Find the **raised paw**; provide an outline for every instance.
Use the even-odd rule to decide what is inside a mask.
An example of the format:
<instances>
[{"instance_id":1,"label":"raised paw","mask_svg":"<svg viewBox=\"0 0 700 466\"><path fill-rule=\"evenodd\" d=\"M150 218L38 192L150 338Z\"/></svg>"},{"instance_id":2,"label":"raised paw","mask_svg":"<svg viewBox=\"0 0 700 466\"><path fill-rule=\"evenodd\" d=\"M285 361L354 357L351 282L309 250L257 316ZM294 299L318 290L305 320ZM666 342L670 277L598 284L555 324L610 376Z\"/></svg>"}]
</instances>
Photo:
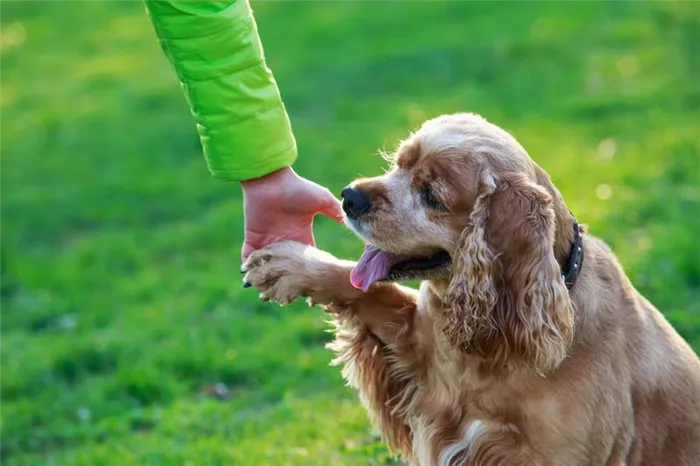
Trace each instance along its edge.
<instances>
[{"instance_id":1,"label":"raised paw","mask_svg":"<svg viewBox=\"0 0 700 466\"><path fill-rule=\"evenodd\" d=\"M320 260L324 253L314 248L297 242L286 241L273 244L255 252L244 263L242 271L245 273L244 282L253 286L260 291L260 298L264 300L271 300L283 305L289 304L299 297L307 297L311 291L314 280L314 273L318 271Z\"/></svg>"}]
</instances>

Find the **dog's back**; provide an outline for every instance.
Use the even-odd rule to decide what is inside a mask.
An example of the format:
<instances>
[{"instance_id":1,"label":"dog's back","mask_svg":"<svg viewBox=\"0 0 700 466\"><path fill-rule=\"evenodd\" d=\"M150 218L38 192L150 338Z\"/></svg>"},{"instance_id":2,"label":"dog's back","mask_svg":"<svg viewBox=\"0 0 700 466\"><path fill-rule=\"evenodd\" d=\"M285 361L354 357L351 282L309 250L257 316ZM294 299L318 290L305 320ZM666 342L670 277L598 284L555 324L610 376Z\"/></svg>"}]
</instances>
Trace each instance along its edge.
<instances>
[{"instance_id":1,"label":"dog's back","mask_svg":"<svg viewBox=\"0 0 700 466\"><path fill-rule=\"evenodd\" d=\"M638 317L630 322L626 330L632 345L629 354L634 383L633 400L635 419L635 439L630 452L628 466L641 465L700 466L700 363L694 352L655 308L637 293Z\"/></svg>"},{"instance_id":2,"label":"dog's back","mask_svg":"<svg viewBox=\"0 0 700 466\"><path fill-rule=\"evenodd\" d=\"M619 455L623 465L700 466L700 359L658 310L633 287L613 253L603 242L588 235L586 242L588 273L581 279L573 293L578 309L578 321L570 362L580 366L582 361L587 360L591 367L598 367L597 382L587 389L588 393L598 392L600 398L609 398L613 403L598 402L607 406L607 413L611 416L605 429L619 429ZM605 415L606 409L602 408L595 415ZM566 372L568 363L559 370ZM614 458L617 454L614 450L609 457Z\"/></svg>"}]
</instances>

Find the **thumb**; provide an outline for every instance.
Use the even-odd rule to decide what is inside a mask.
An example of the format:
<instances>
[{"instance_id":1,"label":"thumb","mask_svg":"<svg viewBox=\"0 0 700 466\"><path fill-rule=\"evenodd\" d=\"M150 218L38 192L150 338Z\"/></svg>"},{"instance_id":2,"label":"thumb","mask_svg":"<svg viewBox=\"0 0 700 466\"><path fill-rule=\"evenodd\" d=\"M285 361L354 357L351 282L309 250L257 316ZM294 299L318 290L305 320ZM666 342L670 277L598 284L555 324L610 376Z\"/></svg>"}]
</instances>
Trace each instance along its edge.
<instances>
[{"instance_id":1,"label":"thumb","mask_svg":"<svg viewBox=\"0 0 700 466\"><path fill-rule=\"evenodd\" d=\"M323 203L319 209L319 213L329 217L339 223L344 223L343 211L341 203L330 191L326 189L325 191Z\"/></svg>"}]
</instances>

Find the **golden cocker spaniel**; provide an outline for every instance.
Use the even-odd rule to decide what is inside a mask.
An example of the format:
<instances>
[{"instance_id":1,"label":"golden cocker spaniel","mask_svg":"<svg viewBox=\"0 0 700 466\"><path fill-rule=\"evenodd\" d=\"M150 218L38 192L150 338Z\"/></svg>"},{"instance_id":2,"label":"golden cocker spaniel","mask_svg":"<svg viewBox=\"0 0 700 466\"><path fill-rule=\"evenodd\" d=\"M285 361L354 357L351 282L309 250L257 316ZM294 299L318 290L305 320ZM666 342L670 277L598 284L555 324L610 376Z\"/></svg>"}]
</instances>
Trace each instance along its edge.
<instances>
[{"instance_id":1,"label":"golden cocker spaniel","mask_svg":"<svg viewBox=\"0 0 700 466\"><path fill-rule=\"evenodd\" d=\"M455 114L429 120L397 148L391 170L382 176L354 181L342 194L347 225L369 244L357 263L338 259L325 252L298 243L282 242L254 253L244 265L246 280L259 289L262 298L286 304L301 296L323 307L335 320L335 340L331 345L348 383L359 391L360 399L391 449L415 465L657 466L700 466L700 360L657 309L635 290L610 249L602 241L583 232L548 176L509 133L473 114ZM418 291L394 283L406 279L423 280Z\"/></svg>"}]
</instances>

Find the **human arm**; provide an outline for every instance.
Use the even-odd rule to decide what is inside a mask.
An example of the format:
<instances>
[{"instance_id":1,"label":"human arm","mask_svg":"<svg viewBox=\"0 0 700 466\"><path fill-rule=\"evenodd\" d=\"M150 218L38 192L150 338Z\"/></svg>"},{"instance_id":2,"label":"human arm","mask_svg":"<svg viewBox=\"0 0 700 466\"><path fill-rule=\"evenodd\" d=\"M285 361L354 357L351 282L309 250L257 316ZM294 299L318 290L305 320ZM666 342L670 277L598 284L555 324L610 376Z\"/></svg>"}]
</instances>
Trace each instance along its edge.
<instances>
[{"instance_id":1,"label":"human arm","mask_svg":"<svg viewBox=\"0 0 700 466\"><path fill-rule=\"evenodd\" d=\"M146 0L146 6L161 46L181 83L197 125L208 166L213 176L228 181L241 181L244 195L245 237L242 253L243 260L253 251L279 240L292 240L314 245L312 219L320 212L342 223L341 204L328 190L297 175L291 167L297 156L296 146L290 123L272 74L266 65L255 22L247 0L209 1L178 1Z\"/></svg>"}]
</instances>

